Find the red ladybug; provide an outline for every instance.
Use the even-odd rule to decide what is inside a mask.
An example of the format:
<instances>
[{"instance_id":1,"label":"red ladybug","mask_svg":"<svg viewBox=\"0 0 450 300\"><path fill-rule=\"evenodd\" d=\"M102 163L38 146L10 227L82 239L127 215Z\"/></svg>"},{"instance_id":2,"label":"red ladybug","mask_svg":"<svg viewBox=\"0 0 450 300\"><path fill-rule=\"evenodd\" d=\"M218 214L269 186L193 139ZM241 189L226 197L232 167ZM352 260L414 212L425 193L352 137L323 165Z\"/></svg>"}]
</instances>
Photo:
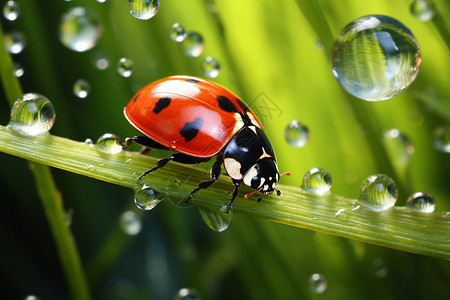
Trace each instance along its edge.
<instances>
[{"instance_id":1,"label":"red ladybug","mask_svg":"<svg viewBox=\"0 0 450 300\"><path fill-rule=\"evenodd\" d=\"M281 192L275 188L280 176L277 165L274 151L260 123L248 106L233 93L224 87L200 78L188 76L173 76L153 82L142 89L135 95L124 109L124 114L127 120L145 136L136 136L130 139L148 148L159 149L170 149L178 152L158 161L157 166L141 175L139 179L172 161L187 164L196 164L207 161L216 156L216 160L211 171L211 180L202 182L188 196L188 201L196 191L207 188L219 179L222 164L235 185L231 201L227 207L227 213L238 193L240 183L242 182L262 193L257 202L265 195L271 195L275 190L279 196Z\"/></svg>"}]
</instances>

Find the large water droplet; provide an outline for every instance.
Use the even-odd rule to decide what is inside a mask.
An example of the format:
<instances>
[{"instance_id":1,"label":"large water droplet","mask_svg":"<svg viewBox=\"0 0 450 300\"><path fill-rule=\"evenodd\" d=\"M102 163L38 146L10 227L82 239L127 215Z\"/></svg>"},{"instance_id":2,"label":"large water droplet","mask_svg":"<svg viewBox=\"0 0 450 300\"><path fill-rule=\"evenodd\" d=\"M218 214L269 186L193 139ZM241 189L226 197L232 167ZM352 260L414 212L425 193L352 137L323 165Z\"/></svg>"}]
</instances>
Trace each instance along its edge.
<instances>
[{"instance_id":1,"label":"large water droplet","mask_svg":"<svg viewBox=\"0 0 450 300\"><path fill-rule=\"evenodd\" d=\"M352 95L361 99L372 101L386 100L396 95L408 87L417 76L421 62L421 57L418 43L410 30L404 25L391 17L379 15L369 15L361 18L347 25L338 36L333 48L332 63L333 73L343 88Z\"/></svg>"},{"instance_id":2,"label":"large water droplet","mask_svg":"<svg viewBox=\"0 0 450 300\"><path fill-rule=\"evenodd\" d=\"M408 164L414 152L414 147L411 141L407 136L396 129L392 129L384 132L384 143L388 153L391 159L394 164L400 166L404 166Z\"/></svg>"},{"instance_id":3,"label":"large water droplet","mask_svg":"<svg viewBox=\"0 0 450 300\"><path fill-rule=\"evenodd\" d=\"M314 167L307 172L304 176L303 180L302 187L306 192L318 195L323 195L329 192L332 184L332 180L331 176L325 169L319 168Z\"/></svg>"},{"instance_id":4,"label":"large water droplet","mask_svg":"<svg viewBox=\"0 0 450 300\"><path fill-rule=\"evenodd\" d=\"M109 133L106 133L101 136L98 139L95 144L95 147L99 150L103 152L111 154L115 154L121 152L123 149L123 145L119 137L113 134Z\"/></svg>"},{"instance_id":5,"label":"large water droplet","mask_svg":"<svg viewBox=\"0 0 450 300\"><path fill-rule=\"evenodd\" d=\"M120 217L120 221L119 219L121 229L127 234L132 236L136 235L141 231L142 225L140 218L139 218L135 212L131 211L125 211Z\"/></svg>"},{"instance_id":6,"label":"large water droplet","mask_svg":"<svg viewBox=\"0 0 450 300\"><path fill-rule=\"evenodd\" d=\"M411 4L410 8L411 12L418 20L422 21L426 21L431 20L434 16L434 10L432 6L431 0L414 0Z\"/></svg>"},{"instance_id":7,"label":"large water droplet","mask_svg":"<svg viewBox=\"0 0 450 300\"><path fill-rule=\"evenodd\" d=\"M204 221L208 227L215 231L220 232L221 232L227 229L231 221L232 215L232 213L227 213L211 209L211 208L200 206L198 206L198 209Z\"/></svg>"},{"instance_id":8,"label":"large water droplet","mask_svg":"<svg viewBox=\"0 0 450 300\"><path fill-rule=\"evenodd\" d=\"M426 192L417 192L410 196L409 196L406 202L406 207L407 207L414 210L425 213L430 213L434 211L435 209L435 201L434 197L430 194Z\"/></svg>"},{"instance_id":9,"label":"large water droplet","mask_svg":"<svg viewBox=\"0 0 450 300\"><path fill-rule=\"evenodd\" d=\"M195 32L190 32L183 41L182 44L184 51L185 54L192 57L196 57L200 56L204 49L204 43L203 38L199 33Z\"/></svg>"},{"instance_id":10,"label":"large water droplet","mask_svg":"<svg viewBox=\"0 0 450 300\"><path fill-rule=\"evenodd\" d=\"M90 91L90 83L83 79L79 79L74 83L73 88L74 95L78 97L79 98L86 98L88 95Z\"/></svg>"},{"instance_id":11,"label":"large water droplet","mask_svg":"<svg viewBox=\"0 0 450 300\"><path fill-rule=\"evenodd\" d=\"M396 185L394 181L389 177L383 174L379 174L370 176L362 183L360 193L359 200L372 210L379 211L383 211L393 207L397 199L398 193Z\"/></svg>"},{"instance_id":12,"label":"large water droplet","mask_svg":"<svg viewBox=\"0 0 450 300\"><path fill-rule=\"evenodd\" d=\"M217 77L220 73L220 68L221 68L220 64L218 60L210 56L207 56L202 62L202 70L206 77L214 78Z\"/></svg>"},{"instance_id":13,"label":"large water droplet","mask_svg":"<svg viewBox=\"0 0 450 300\"><path fill-rule=\"evenodd\" d=\"M20 14L20 8L19 4L15 1L11 1L11 0L6 2L3 8L3 14L6 20L13 21L17 19Z\"/></svg>"},{"instance_id":14,"label":"large water droplet","mask_svg":"<svg viewBox=\"0 0 450 300\"><path fill-rule=\"evenodd\" d=\"M170 36L173 41L177 42L181 42L186 38L187 34L185 30L184 26L178 23L174 23L171 27L170 30Z\"/></svg>"},{"instance_id":15,"label":"large water droplet","mask_svg":"<svg viewBox=\"0 0 450 300\"><path fill-rule=\"evenodd\" d=\"M118 63L117 66L117 71L121 76L126 77L130 77L132 74L134 70L134 65L132 60L125 58L121 58Z\"/></svg>"},{"instance_id":16,"label":"large water droplet","mask_svg":"<svg viewBox=\"0 0 450 300\"><path fill-rule=\"evenodd\" d=\"M434 130L434 138L433 145L435 149L441 152L446 153L450 153L450 127L448 126L441 126L443 127L439 127Z\"/></svg>"},{"instance_id":17,"label":"large water droplet","mask_svg":"<svg viewBox=\"0 0 450 300\"><path fill-rule=\"evenodd\" d=\"M157 14L160 5L159 0L128 0L128 7L131 14L133 16L138 19L145 20L147 20L151 18Z\"/></svg>"},{"instance_id":18,"label":"large water droplet","mask_svg":"<svg viewBox=\"0 0 450 300\"><path fill-rule=\"evenodd\" d=\"M286 140L291 146L300 148L301 147L305 146L309 138L309 131L308 127L305 126L296 120L292 120L285 129L284 131L284 135Z\"/></svg>"},{"instance_id":19,"label":"large water droplet","mask_svg":"<svg viewBox=\"0 0 450 300\"><path fill-rule=\"evenodd\" d=\"M176 300L201 300L202 298L198 292L198 291L192 288L181 288L174 297L173 299Z\"/></svg>"},{"instance_id":20,"label":"large water droplet","mask_svg":"<svg viewBox=\"0 0 450 300\"><path fill-rule=\"evenodd\" d=\"M317 294L322 294L327 288L327 280L324 275L318 273L314 273L309 279L308 283L311 291Z\"/></svg>"},{"instance_id":21,"label":"large water droplet","mask_svg":"<svg viewBox=\"0 0 450 300\"><path fill-rule=\"evenodd\" d=\"M70 9L62 16L59 29L59 38L62 44L73 51L82 52L89 50L95 46L102 33L102 26L97 17L93 12L82 7L75 7Z\"/></svg>"},{"instance_id":22,"label":"large water droplet","mask_svg":"<svg viewBox=\"0 0 450 300\"><path fill-rule=\"evenodd\" d=\"M38 136L46 133L50 130L54 123L55 117L55 112L52 103L45 97L36 93L27 93L14 102L11 112L11 117L8 126L15 131L23 135L30 136Z\"/></svg>"},{"instance_id":23,"label":"large water droplet","mask_svg":"<svg viewBox=\"0 0 450 300\"><path fill-rule=\"evenodd\" d=\"M156 191L147 185L143 185L141 188L136 190L134 200L137 207L142 210L151 210L159 204L159 203L165 198L160 195L160 193Z\"/></svg>"},{"instance_id":24,"label":"large water droplet","mask_svg":"<svg viewBox=\"0 0 450 300\"><path fill-rule=\"evenodd\" d=\"M22 32L18 31L11 31L4 34L4 41L6 49L9 53L14 54L19 54L25 48L26 44L26 38L25 36Z\"/></svg>"}]
</instances>

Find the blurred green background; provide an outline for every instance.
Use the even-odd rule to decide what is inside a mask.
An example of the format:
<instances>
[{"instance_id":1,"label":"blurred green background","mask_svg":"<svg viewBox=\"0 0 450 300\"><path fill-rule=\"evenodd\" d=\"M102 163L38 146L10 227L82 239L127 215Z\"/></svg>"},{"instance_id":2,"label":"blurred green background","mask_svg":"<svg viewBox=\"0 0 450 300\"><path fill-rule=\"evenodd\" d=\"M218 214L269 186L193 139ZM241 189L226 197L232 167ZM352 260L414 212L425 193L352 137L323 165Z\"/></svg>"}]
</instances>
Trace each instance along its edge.
<instances>
[{"instance_id":1,"label":"blurred green background","mask_svg":"<svg viewBox=\"0 0 450 300\"><path fill-rule=\"evenodd\" d=\"M80 141L110 132L124 138L138 133L124 120L122 112L124 106L138 89L159 78L180 74L204 77L200 64L206 56L213 56L221 62L221 74L213 80L231 89L249 104L259 116L275 148L281 172L290 171L292 176L283 178L280 183L299 186L304 173L312 167L323 167L331 173L333 180L332 193L352 198L358 197L361 182L371 174L384 173L392 177L399 187L398 205L404 205L407 197L414 192L427 191L435 196L437 212L450 211L450 156L433 148L433 132L436 127L450 125L450 60L449 49L432 21L421 22L410 13L411 1L399 0L353 1L274 1L178 0L161 1L159 12L148 21L136 19L129 13L127 1L59 1L18 0L22 12L15 22L1 18L3 31L18 30L26 35L26 48L12 59L23 66L25 73L20 79L24 91L41 93L53 102L57 114L53 134ZM235 215L229 228L220 234L210 230L203 222L195 207L180 207L164 201L150 212L140 213L133 203L133 191L59 170L52 170L66 208L71 216L71 226L94 299L173 299L181 288L193 288L204 299L450 299L450 266L447 261L415 255L273 223L243 215ZM417 79L406 91L388 101L370 103L349 96L340 87L331 71L329 50L333 40L320 40L315 34L324 23L307 8L316 7L324 16L334 37L351 21L368 14L383 14L396 18L410 28L420 44L423 62ZM21 299L34 294L44 299L63 299L69 297L54 243L26 161L0 153L2 198L0 231L2 242L0 259L2 286L0 293L4 299ZM88 8L98 16L103 28L102 36L94 48L82 53L73 52L59 43L58 34L61 16L70 8L76 6ZM414 144L415 151L406 169L397 166L395 158L386 154L381 138L384 131L395 127L408 136ZM176 22L204 36L205 48L201 56L196 58L186 56L180 44L169 39L169 28ZM284 139L283 130L294 118L309 127L311 139L304 148L292 148ZM142 218L142 230L137 236L128 236L120 230L119 218L126 209L136 212ZM116 70L117 63L122 56L134 61L134 73L128 78L121 77ZM92 88L86 99L78 99L73 93L73 83L80 78L87 80ZM322 273L328 282L325 291L319 294L308 281L314 273ZM0 124L7 125L9 118L9 109L3 89L0 94ZM450 2L442 0L435 1L449 30ZM94 65L99 56L109 60L109 68L101 71Z\"/></svg>"}]
</instances>

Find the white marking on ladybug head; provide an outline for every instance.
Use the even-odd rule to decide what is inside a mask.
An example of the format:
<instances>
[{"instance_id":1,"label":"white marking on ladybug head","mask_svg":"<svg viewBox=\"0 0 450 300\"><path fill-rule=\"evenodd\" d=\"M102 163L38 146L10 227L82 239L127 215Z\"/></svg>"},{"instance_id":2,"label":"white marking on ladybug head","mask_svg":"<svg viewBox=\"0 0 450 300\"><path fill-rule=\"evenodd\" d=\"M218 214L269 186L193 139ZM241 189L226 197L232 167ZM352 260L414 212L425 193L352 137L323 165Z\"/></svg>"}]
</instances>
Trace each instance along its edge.
<instances>
[{"instance_id":1,"label":"white marking on ladybug head","mask_svg":"<svg viewBox=\"0 0 450 300\"><path fill-rule=\"evenodd\" d=\"M249 118L250 119L252 124L260 128L261 128L260 124L259 123L256 118L257 117L253 114L254 113L248 112L246 113Z\"/></svg>"},{"instance_id":2,"label":"white marking on ladybug head","mask_svg":"<svg viewBox=\"0 0 450 300\"><path fill-rule=\"evenodd\" d=\"M277 183L278 182L273 182L272 185L272 189L275 189L275 187Z\"/></svg>"},{"instance_id":3,"label":"white marking on ladybug head","mask_svg":"<svg viewBox=\"0 0 450 300\"><path fill-rule=\"evenodd\" d=\"M245 175L243 178L243 182L248 186L251 186L251 182L254 177L258 175L258 171L256 167L257 166L253 166Z\"/></svg>"},{"instance_id":4,"label":"white marking on ladybug head","mask_svg":"<svg viewBox=\"0 0 450 300\"><path fill-rule=\"evenodd\" d=\"M238 180L242 179L243 175L241 173L241 164L236 160L232 158L225 158L223 163L226 171L231 178Z\"/></svg>"},{"instance_id":5,"label":"white marking on ladybug head","mask_svg":"<svg viewBox=\"0 0 450 300\"><path fill-rule=\"evenodd\" d=\"M262 189L263 192L267 191L269 189L269 185L267 184L265 184Z\"/></svg>"},{"instance_id":6,"label":"white marking on ladybug head","mask_svg":"<svg viewBox=\"0 0 450 300\"><path fill-rule=\"evenodd\" d=\"M233 135L237 133L244 125L244 122L241 115L239 113L235 113L234 116L236 120L236 123L233 129L232 134Z\"/></svg>"}]
</instances>

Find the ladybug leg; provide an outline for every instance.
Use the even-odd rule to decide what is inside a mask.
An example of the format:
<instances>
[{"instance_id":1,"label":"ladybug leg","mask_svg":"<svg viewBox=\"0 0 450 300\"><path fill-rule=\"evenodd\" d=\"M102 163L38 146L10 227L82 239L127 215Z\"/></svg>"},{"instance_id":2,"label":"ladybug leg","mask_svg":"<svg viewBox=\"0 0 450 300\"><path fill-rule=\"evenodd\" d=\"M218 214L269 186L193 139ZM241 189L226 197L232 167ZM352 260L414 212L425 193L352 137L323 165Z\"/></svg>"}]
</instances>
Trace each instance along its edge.
<instances>
[{"instance_id":1,"label":"ladybug leg","mask_svg":"<svg viewBox=\"0 0 450 300\"><path fill-rule=\"evenodd\" d=\"M229 213L229 211L231 208L233 203L239 192L240 181L238 180L234 180L233 178L233 183L235 187L233 191L232 198L227 206L226 214L227 213Z\"/></svg>"},{"instance_id":2,"label":"ladybug leg","mask_svg":"<svg viewBox=\"0 0 450 300\"><path fill-rule=\"evenodd\" d=\"M218 155L216 161L213 166L211 170L211 175L210 175L212 180L201 182L198 186L198 187L193 190L188 196L186 200L187 203L192 197L192 195L200 190L208 188L210 186L217 181L220 175L221 171L221 165L223 161L222 155Z\"/></svg>"},{"instance_id":3,"label":"ladybug leg","mask_svg":"<svg viewBox=\"0 0 450 300\"><path fill-rule=\"evenodd\" d=\"M125 139L125 143L123 144L123 148L125 149L130 147L133 141L141 145L145 147L139 151L142 154L147 154L150 150L151 149L155 149L168 150L168 148L160 144L146 136L133 136L135 137Z\"/></svg>"}]
</instances>

